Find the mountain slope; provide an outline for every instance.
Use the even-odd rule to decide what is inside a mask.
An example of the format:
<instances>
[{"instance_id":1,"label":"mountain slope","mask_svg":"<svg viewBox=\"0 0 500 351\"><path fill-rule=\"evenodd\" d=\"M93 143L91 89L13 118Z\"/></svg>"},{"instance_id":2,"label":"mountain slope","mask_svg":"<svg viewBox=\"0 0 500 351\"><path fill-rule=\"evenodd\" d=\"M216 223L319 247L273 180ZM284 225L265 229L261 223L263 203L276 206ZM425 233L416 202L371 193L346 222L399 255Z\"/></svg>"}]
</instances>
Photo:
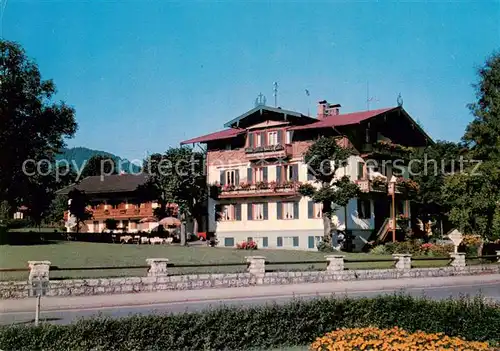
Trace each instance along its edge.
<instances>
[{"instance_id":1,"label":"mountain slope","mask_svg":"<svg viewBox=\"0 0 500 351\"><path fill-rule=\"evenodd\" d=\"M80 169L84 163L90 159L93 156L99 155L109 157L113 159L118 167L121 163L121 170L128 173L133 172L139 172L140 168L138 165L132 164L127 160L113 154L103 151L90 149L85 147L76 147L72 148L67 148L61 149L61 153L56 156L56 160L67 160L71 165L75 165Z\"/></svg>"}]
</instances>

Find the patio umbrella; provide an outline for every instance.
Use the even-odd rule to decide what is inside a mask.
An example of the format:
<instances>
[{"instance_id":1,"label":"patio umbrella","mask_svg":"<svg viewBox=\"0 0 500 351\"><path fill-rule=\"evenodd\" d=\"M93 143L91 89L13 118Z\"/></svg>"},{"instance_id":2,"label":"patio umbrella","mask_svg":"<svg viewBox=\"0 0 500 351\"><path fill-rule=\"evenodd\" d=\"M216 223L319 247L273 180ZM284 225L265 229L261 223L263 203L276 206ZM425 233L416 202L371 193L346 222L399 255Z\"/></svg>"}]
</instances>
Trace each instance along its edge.
<instances>
[{"instance_id":1,"label":"patio umbrella","mask_svg":"<svg viewBox=\"0 0 500 351\"><path fill-rule=\"evenodd\" d=\"M181 224L180 220L174 217L166 217L157 222L161 225L166 226L180 226Z\"/></svg>"},{"instance_id":2,"label":"patio umbrella","mask_svg":"<svg viewBox=\"0 0 500 351\"><path fill-rule=\"evenodd\" d=\"M146 223L153 222L157 222L157 219L153 217L147 217L142 219L138 222L141 223Z\"/></svg>"}]
</instances>

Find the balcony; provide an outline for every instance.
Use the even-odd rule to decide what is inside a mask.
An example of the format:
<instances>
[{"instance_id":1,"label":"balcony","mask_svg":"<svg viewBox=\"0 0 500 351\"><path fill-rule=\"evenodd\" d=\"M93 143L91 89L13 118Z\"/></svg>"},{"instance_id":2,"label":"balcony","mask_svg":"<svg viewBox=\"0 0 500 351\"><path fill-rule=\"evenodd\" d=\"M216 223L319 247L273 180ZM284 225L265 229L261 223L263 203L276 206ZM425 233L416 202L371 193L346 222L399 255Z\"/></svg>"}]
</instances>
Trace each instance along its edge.
<instances>
[{"instance_id":1,"label":"balcony","mask_svg":"<svg viewBox=\"0 0 500 351\"><path fill-rule=\"evenodd\" d=\"M274 158L279 159L286 158L292 154L292 144L278 144L276 145L270 145L255 147L249 147L245 148L245 155L248 160L253 160L270 159Z\"/></svg>"},{"instance_id":2,"label":"balcony","mask_svg":"<svg viewBox=\"0 0 500 351\"><path fill-rule=\"evenodd\" d=\"M380 177L376 177L373 179L368 179L356 180L355 182L360 188L361 192L368 193L372 192L375 193L383 193L388 194L388 183L386 179ZM416 193L419 189L418 184L414 181L410 179L405 179L398 176L396 184L395 191L397 194L401 194L410 195Z\"/></svg>"},{"instance_id":3,"label":"balcony","mask_svg":"<svg viewBox=\"0 0 500 351\"><path fill-rule=\"evenodd\" d=\"M131 208L125 209L127 208L115 209L105 209L101 208L92 210L93 218L97 220L102 219L112 218L117 219L139 218L144 217L153 216L153 210L150 206L150 208Z\"/></svg>"},{"instance_id":4,"label":"balcony","mask_svg":"<svg viewBox=\"0 0 500 351\"><path fill-rule=\"evenodd\" d=\"M391 159L397 158L406 159L410 156L411 148L398 144L393 143L388 141L378 141L371 144L364 144L362 147L362 152L373 157L392 158Z\"/></svg>"},{"instance_id":5,"label":"balcony","mask_svg":"<svg viewBox=\"0 0 500 351\"><path fill-rule=\"evenodd\" d=\"M275 182L261 182L254 184L242 184L238 186L227 185L222 188L220 192L219 198L223 199L226 198L258 197L275 196L297 196L300 183L298 182L288 181L280 184Z\"/></svg>"}]
</instances>

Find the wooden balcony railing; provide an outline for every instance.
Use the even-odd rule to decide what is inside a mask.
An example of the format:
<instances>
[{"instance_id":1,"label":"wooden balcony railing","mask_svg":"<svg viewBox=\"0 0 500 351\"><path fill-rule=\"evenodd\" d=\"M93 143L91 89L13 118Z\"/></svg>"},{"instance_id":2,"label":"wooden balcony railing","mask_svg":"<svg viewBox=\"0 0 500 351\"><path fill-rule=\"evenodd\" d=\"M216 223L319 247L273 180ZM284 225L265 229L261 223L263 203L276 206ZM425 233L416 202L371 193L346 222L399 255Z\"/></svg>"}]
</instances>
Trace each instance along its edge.
<instances>
[{"instance_id":1,"label":"wooden balcony railing","mask_svg":"<svg viewBox=\"0 0 500 351\"><path fill-rule=\"evenodd\" d=\"M284 158L290 156L292 153L292 145L288 144L279 144L275 145L269 145L257 147L251 147L245 148L245 155L248 160L264 159L275 158Z\"/></svg>"}]
</instances>

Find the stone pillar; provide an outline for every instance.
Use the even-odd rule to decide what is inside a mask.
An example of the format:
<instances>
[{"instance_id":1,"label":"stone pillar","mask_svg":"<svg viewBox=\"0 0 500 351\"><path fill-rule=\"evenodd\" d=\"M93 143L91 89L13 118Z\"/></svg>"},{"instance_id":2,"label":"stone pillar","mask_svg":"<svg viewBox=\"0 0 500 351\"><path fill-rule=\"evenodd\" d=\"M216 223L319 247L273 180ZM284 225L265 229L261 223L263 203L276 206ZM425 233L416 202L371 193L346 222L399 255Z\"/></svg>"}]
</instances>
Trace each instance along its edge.
<instances>
[{"instance_id":1,"label":"stone pillar","mask_svg":"<svg viewBox=\"0 0 500 351\"><path fill-rule=\"evenodd\" d=\"M465 255L467 254L463 253L450 253L450 257L452 258L451 266L457 268L463 268L466 266Z\"/></svg>"},{"instance_id":2,"label":"stone pillar","mask_svg":"<svg viewBox=\"0 0 500 351\"><path fill-rule=\"evenodd\" d=\"M256 278L256 283L258 284L262 284L265 273L265 262L266 258L262 256L245 256L246 260L248 264L247 268L248 274L249 272L252 276Z\"/></svg>"},{"instance_id":3,"label":"stone pillar","mask_svg":"<svg viewBox=\"0 0 500 351\"><path fill-rule=\"evenodd\" d=\"M496 251L496 257L497 255L496 259L497 257L497 262L500 263L500 251Z\"/></svg>"},{"instance_id":4,"label":"stone pillar","mask_svg":"<svg viewBox=\"0 0 500 351\"><path fill-rule=\"evenodd\" d=\"M411 259L412 255L410 254L393 254L392 256L396 259L395 266L396 270L407 270L411 269Z\"/></svg>"},{"instance_id":5,"label":"stone pillar","mask_svg":"<svg viewBox=\"0 0 500 351\"><path fill-rule=\"evenodd\" d=\"M156 277L167 276L168 274L168 261L170 261L166 258L149 258L145 260L150 266L150 268L147 275L150 277Z\"/></svg>"},{"instance_id":6,"label":"stone pillar","mask_svg":"<svg viewBox=\"0 0 500 351\"><path fill-rule=\"evenodd\" d=\"M344 255L326 255L325 257L328 263L327 268L327 272L340 272L344 271Z\"/></svg>"},{"instance_id":7,"label":"stone pillar","mask_svg":"<svg viewBox=\"0 0 500 351\"><path fill-rule=\"evenodd\" d=\"M30 283L33 281L49 281L49 273L51 262L49 261L28 261L29 269L30 267L29 279Z\"/></svg>"}]
</instances>

